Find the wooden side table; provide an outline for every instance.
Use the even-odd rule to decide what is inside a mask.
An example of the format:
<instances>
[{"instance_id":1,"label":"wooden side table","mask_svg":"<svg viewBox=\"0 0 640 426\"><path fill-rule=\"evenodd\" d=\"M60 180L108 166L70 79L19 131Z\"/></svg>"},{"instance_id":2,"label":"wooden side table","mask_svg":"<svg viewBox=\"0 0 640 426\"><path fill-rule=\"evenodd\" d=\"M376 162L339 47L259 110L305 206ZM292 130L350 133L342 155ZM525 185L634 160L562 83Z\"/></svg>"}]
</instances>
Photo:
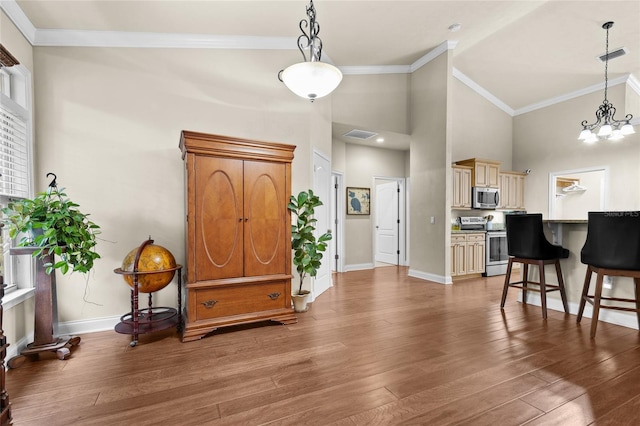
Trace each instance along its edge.
<instances>
[{"instance_id":1,"label":"wooden side table","mask_svg":"<svg viewBox=\"0 0 640 426\"><path fill-rule=\"evenodd\" d=\"M54 320L57 316L57 310L55 286L55 272L46 275L44 264L54 262L53 252L36 261L35 313L34 324L34 342L30 343L19 355L10 359L6 364L11 368L16 368L23 364L27 356L35 358L42 352L55 352L59 360L66 360L70 355L70 347L79 345L81 338L77 336L63 336L55 337L53 331ZM32 255L39 247L19 247L10 249L10 255Z\"/></svg>"}]
</instances>

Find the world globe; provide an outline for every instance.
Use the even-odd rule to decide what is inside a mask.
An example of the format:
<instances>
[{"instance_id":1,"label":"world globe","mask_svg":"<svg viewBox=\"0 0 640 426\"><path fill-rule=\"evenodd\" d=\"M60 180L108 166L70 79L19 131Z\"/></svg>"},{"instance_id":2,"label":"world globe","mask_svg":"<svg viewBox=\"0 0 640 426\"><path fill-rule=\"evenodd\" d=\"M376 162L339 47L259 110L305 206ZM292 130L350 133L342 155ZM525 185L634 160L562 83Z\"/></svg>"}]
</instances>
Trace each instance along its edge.
<instances>
[{"instance_id":1,"label":"world globe","mask_svg":"<svg viewBox=\"0 0 640 426\"><path fill-rule=\"evenodd\" d=\"M151 293L160 290L169 284L173 280L177 265L174 257L170 251L161 246L153 244L153 240L147 240L140 246L130 251L125 257L122 263L121 272L125 280L129 286L134 287L134 277L137 276L138 284L138 291L145 293ZM134 274L136 257L141 248L142 250L138 261L137 270L138 274Z\"/></svg>"}]
</instances>

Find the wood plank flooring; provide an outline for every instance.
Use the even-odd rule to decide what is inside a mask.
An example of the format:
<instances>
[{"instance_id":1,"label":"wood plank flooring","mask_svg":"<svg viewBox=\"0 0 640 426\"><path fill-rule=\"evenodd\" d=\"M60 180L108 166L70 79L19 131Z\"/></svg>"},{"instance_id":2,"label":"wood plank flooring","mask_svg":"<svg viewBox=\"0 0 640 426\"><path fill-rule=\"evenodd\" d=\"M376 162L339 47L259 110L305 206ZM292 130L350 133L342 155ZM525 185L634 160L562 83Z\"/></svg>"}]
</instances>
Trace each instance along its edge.
<instances>
[{"instance_id":1,"label":"wood plank flooring","mask_svg":"<svg viewBox=\"0 0 640 426\"><path fill-rule=\"evenodd\" d=\"M407 268L387 267L334 275L334 287L314 301L309 311L299 315L297 325L262 325L220 330L196 342L182 343L174 330L141 336L138 346L130 349L128 336L109 331L84 335L68 360L59 362L53 355L7 372L7 384L15 425L346 425L539 425L601 425L640 424L640 339L638 331L600 322L596 339L589 339L589 318L576 325L576 317L551 310L545 323L538 306L524 306L516 301L517 292L511 289L504 313L499 308L503 277L474 279L445 286L407 277Z\"/></svg>"}]
</instances>

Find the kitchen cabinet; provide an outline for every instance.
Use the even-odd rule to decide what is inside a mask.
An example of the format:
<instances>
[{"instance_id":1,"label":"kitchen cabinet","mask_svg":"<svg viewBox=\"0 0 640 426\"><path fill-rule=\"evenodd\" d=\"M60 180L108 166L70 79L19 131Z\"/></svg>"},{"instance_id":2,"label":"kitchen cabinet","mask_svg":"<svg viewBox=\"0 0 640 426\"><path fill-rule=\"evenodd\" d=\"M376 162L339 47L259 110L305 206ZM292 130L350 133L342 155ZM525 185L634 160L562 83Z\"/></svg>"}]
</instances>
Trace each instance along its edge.
<instances>
[{"instance_id":1,"label":"kitchen cabinet","mask_svg":"<svg viewBox=\"0 0 640 426\"><path fill-rule=\"evenodd\" d=\"M499 188L499 172L500 162L492 160L473 158L470 159L459 161L454 164L459 165L468 166L472 167L471 185L474 187L482 187Z\"/></svg>"},{"instance_id":2,"label":"kitchen cabinet","mask_svg":"<svg viewBox=\"0 0 640 426\"><path fill-rule=\"evenodd\" d=\"M485 272L485 233L455 233L451 235L451 276L460 278L467 276L478 276Z\"/></svg>"},{"instance_id":3,"label":"kitchen cabinet","mask_svg":"<svg viewBox=\"0 0 640 426\"><path fill-rule=\"evenodd\" d=\"M525 210L524 201L524 186L525 174L520 172L510 172L500 172L500 185L499 189L500 197L499 209L514 210Z\"/></svg>"},{"instance_id":4,"label":"kitchen cabinet","mask_svg":"<svg viewBox=\"0 0 640 426\"><path fill-rule=\"evenodd\" d=\"M458 209L471 209L471 185L472 167L454 165L452 166L453 186L452 203L451 207Z\"/></svg>"},{"instance_id":5,"label":"kitchen cabinet","mask_svg":"<svg viewBox=\"0 0 640 426\"><path fill-rule=\"evenodd\" d=\"M467 270L467 274L481 274L485 272L485 236L484 232L479 234L467 234L466 250Z\"/></svg>"},{"instance_id":6,"label":"kitchen cabinet","mask_svg":"<svg viewBox=\"0 0 640 426\"><path fill-rule=\"evenodd\" d=\"M220 327L270 320L286 324L297 322L291 304L291 241L290 216L287 206L291 191L291 164L294 146L182 131L180 146L186 169L186 307L183 341L197 340Z\"/></svg>"},{"instance_id":7,"label":"kitchen cabinet","mask_svg":"<svg viewBox=\"0 0 640 426\"><path fill-rule=\"evenodd\" d=\"M451 277L466 275L466 238L464 234L453 234L451 237Z\"/></svg>"}]
</instances>

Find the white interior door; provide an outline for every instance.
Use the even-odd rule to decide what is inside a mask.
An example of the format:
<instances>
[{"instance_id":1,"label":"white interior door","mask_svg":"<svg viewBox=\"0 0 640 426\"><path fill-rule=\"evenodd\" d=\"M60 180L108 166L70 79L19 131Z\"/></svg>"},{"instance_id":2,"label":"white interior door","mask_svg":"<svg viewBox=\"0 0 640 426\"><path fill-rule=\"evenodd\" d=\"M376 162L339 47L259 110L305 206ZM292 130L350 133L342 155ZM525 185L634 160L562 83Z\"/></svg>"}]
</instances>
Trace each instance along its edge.
<instances>
[{"instance_id":1,"label":"white interior door","mask_svg":"<svg viewBox=\"0 0 640 426\"><path fill-rule=\"evenodd\" d=\"M376 207L376 249L375 258L376 262L381 262L398 265L399 263L399 186L395 180L387 183L377 184L375 193L376 197L375 205Z\"/></svg>"},{"instance_id":2,"label":"white interior door","mask_svg":"<svg viewBox=\"0 0 640 426\"><path fill-rule=\"evenodd\" d=\"M331 210L331 168L330 161L327 157L314 150L313 161L313 168L314 172L313 177L313 188L314 194L318 195L323 205L316 208L314 216L317 220L316 225L316 237L318 237L326 232L331 230L330 222ZM327 250L324 254L322 261L313 285L313 298L317 297L332 286L331 263L331 250Z\"/></svg>"}]
</instances>

